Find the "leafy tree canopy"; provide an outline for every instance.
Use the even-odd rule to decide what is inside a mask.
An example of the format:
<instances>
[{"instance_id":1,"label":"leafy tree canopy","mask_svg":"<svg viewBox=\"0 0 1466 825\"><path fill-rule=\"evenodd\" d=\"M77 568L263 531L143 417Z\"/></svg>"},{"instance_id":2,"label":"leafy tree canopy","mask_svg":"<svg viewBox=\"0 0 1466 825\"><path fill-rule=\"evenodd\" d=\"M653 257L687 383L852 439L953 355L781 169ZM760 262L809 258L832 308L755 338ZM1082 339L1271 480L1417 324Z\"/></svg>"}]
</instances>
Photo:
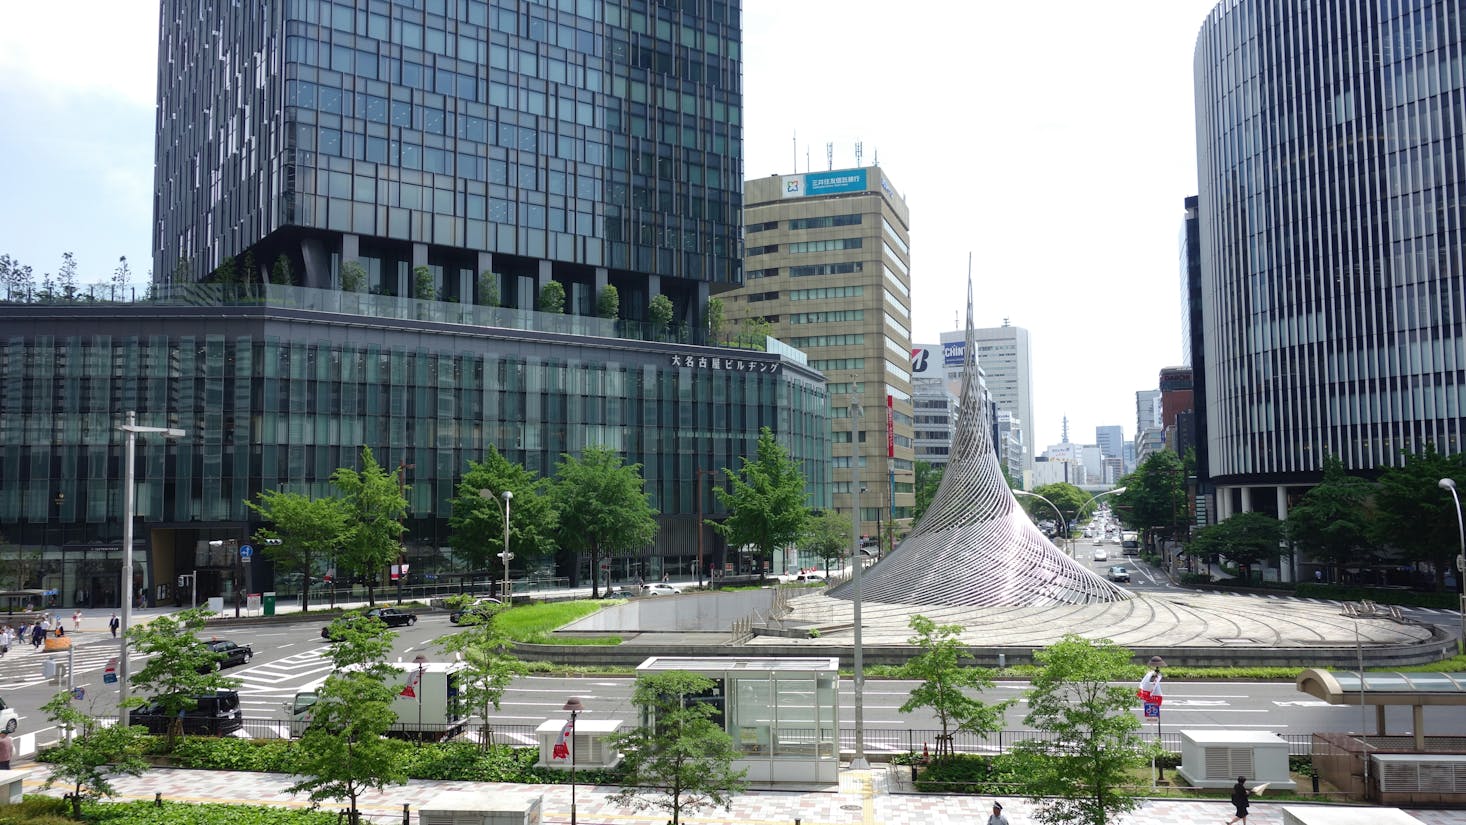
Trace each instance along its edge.
<instances>
[{"instance_id":1,"label":"leafy tree canopy","mask_svg":"<svg viewBox=\"0 0 1466 825\"><path fill-rule=\"evenodd\" d=\"M850 553L854 543L852 520L832 510L823 510L816 513L811 513L806 520L800 542L800 547L820 559L824 562L826 575L829 575L831 564L842 561Z\"/></svg>"},{"instance_id":2,"label":"leafy tree canopy","mask_svg":"<svg viewBox=\"0 0 1466 825\"><path fill-rule=\"evenodd\" d=\"M336 498L312 499L302 494L273 490L263 490L257 496L258 502L245 502L246 506L261 516L270 526L258 528L255 534L264 546L263 551L282 571L286 570L298 573L302 579L303 611L309 610L309 581L319 572L318 567L328 560L347 530L348 511L344 501ZM271 539L280 543L271 544Z\"/></svg>"},{"instance_id":3,"label":"leafy tree canopy","mask_svg":"<svg viewBox=\"0 0 1466 825\"><path fill-rule=\"evenodd\" d=\"M951 755L952 729L978 734L993 733L1001 728L1006 710L1015 700L989 704L971 697L968 692L991 688L993 684L991 671L964 662L972 658L972 653L959 641L962 630L960 625L938 625L926 616L916 615L911 618L910 625L915 634L907 642L920 648L922 653L910 659L900 669L900 678L920 681L899 709L903 714L929 707L936 715L943 730L937 741L937 756Z\"/></svg>"},{"instance_id":4,"label":"leafy tree canopy","mask_svg":"<svg viewBox=\"0 0 1466 825\"><path fill-rule=\"evenodd\" d=\"M1338 457L1331 455L1325 458L1322 481L1306 493L1298 503L1289 509L1285 523L1287 537L1312 558L1334 565L1365 563L1376 551L1370 536L1370 526L1373 519L1373 485L1364 479L1348 475Z\"/></svg>"},{"instance_id":5,"label":"leafy tree canopy","mask_svg":"<svg viewBox=\"0 0 1466 825\"><path fill-rule=\"evenodd\" d=\"M48 751L47 760L49 771L44 787L49 788L58 782L65 782L72 787L71 799L72 819L82 821L82 803L84 799L94 800L115 795L115 788L110 784L111 777L118 774L139 776L149 767L144 758L148 737L143 727L99 724L98 720L75 707L70 693L62 691L41 707L48 718L62 728L77 733L73 738Z\"/></svg>"},{"instance_id":6,"label":"leafy tree canopy","mask_svg":"<svg viewBox=\"0 0 1466 825\"><path fill-rule=\"evenodd\" d=\"M1460 545L1454 502L1448 492L1439 488L1439 479L1452 478L1466 488L1466 454L1442 455L1431 446L1418 453L1404 455L1404 466L1391 468L1382 473L1377 483L1372 538L1379 546L1393 548L1408 562L1424 562L1435 566L1437 589L1444 589L1444 572L1452 565Z\"/></svg>"},{"instance_id":7,"label":"leafy tree canopy","mask_svg":"<svg viewBox=\"0 0 1466 825\"><path fill-rule=\"evenodd\" d=\"M1170 450L1163 450L1147 456L1137 469L1121 480L1126 492L1113 495L1114 509L1120 521L1129 529L1150 532L1155 528L1170 530L1185 523L1189 510L1186 499L1185 468L1180 457Z\"/></svg>"},{"instance_id":8,"label":"leafy tree canopy","mask_svg":"<svg viewBox=\"0 0 1466 825\"><path fill-rule=\"evenodd\" d=\"M510 551L514 557L526 562L547 557L554 552L554 536L559 520L549 482L523 466L509 461L491 444L482 462L471 461L456 489L449 524L451 531L450 542L458 555L466 560L472 569L485 571L497 582L496 573L502 573L503 527L503 493L508 490L512 495L509 508ZM495 500L485 499L483 491Z\"/></svg>"},{"instance_id":9,"label":"leafy tree canopy","mask_svg":"<svg viewBox=\"0 0 1466 825\"><path fill-rule=\"evenodd\" d=\"M370 448L363 447L361 454L362 469L338 468L331 476L330 482L342 494L348 522L342 537L337 558L348 568L367 577L369 602L374 603L375 579L384 568L395 560L401 551L400 541L405 529L402 520L407 514L407 503L401 478L401 467L389 474L376 460Z\"/></svg>"},{"instance_id":10,"label":"leafy tree canopy","mask_svg":"<svg viewBox=\"0 0 1466 825\"><path fill-rule=\"evenodd\" d=\"M218 690L238 687L239 681L219 674L216 665L221 657L208 648L207 643L193 635L203 626L210 611L204 608L195 608L172 614L160 615L148 623L128 629L127 633L136 652L146 659L145 664L129 679L133 689L148 696L168 715L174 716L198 706L194 696L212 694ZM170 749L182 732L182 719L177 717L168 731L167 742Z\"/></svg>"},{"instance_id":11,"label":"leafy tree canopy","mask_svg":"<svg viewBox=\"0 0 1466 825\"><path fill-rule=\"evenodd\" d=\"M603 554L619 555L641 550L652 543L656 534L655 511L646 492L640 464L626 465L616 451L602 447L588 447L579 458L565 453L557 467L552 492L555 509L559 514L558 540L562 547L591 553L592 599L598 596L599 575L594 575Z\"/></svg>"},{"instance_id":12,"label":"leafy tree canopy","mask_svg":"<svg viewBox=\"0 0 1466 825\"><path fill-rule=\"evenodd\" d=\"M760 432L754 460L743 458L741 467L737 472L724 467L723 474L729 481L730 489L714 487L714 494L730 513L723 522L707 522L726 538L731 547L753 546L761 559L770 560L776 550L796 542L803 532L807 517L805 483L798 466L778 442L769 428L763 427Z\"/></svg>"},{"instance_id":13,"label":"leafy tree canopy","mask_svg":"<svg viewBox=\"0 0 1466 825\"><path fill-rule=\"evenodd\" d=\"M938 465L918 460L914 465L914 484L915 502L912 514L912 524L917 525L934 498L944 476L945 466Z\"/></svg>"},{"instance_id":14,"label":"leafy tree canopy","mask_svg":"<svg viewBox=\"0 0 1466 825\"><path fill-rule=\"evenodd\" d=\"M1054 504L1064 516L1065 524L1058 525L1060 535L1068 536L1067 526L1078 518L1081 509L1085 507L1091 499L1090 495L1075 485L1065 482L1037 486L1033 492L1046 498ZM1032 516L1039 520L1056 517L1052 510L1041 501L1030 498L1025 501Z\"/></svg>"},{"instance_id":15,"label":"leafy tree canopy","mask_svg":"<svg viewBox=\"0 0 1466 825\"><path fill-rule=\"evenodd\" d=\"M619 292L615 286L608 284L600 292L597 303L597 313L599 317L606 319L619 319L620 309Z\"/></svg>"},{"instance_id":16,"label":"leafy tree canopy","mask_svg":"<svg viewBox=\"0 0 1466 825\"><path fill-rule=\"evenodd\" d=\"M1226 520L1200 529L1185 550L1187 554L1195 556L1221 555L1240 565L1250 567L1280 558L1288 552L1283 544L1284 532L1282 523L1269 514L1254 511L1235 514Z\"/></svg>"},{"instance_id":17,"label":"leafy tree canopy","mask_svg":"<svg viewBox=\"0 0 1466 825\"><path fill-rule=\"evenodd\" d=\"M564 286L557 281L550 280L540 289L539 304L539 311L547 313L560 314L564 313L566 296Z\"/></svg>"}]
</instances>

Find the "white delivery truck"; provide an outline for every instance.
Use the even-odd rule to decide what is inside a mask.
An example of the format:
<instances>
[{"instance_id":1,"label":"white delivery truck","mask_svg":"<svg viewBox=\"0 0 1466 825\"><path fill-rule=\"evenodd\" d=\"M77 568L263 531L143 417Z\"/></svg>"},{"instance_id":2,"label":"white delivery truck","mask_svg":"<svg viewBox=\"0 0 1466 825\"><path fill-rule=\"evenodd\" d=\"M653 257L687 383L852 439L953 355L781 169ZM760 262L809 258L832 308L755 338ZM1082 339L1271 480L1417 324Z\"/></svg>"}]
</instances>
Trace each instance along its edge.
<instances>
[{"instance_id":1,"label":"white delivery truck","mask_svg":"<svg viewBox=\"0 0 1466 825\"><path fill-rule=\"evenodd\" d=\"M396 714L396 721L388 731L388 735L413 739L446 739L458 733L467 722L467 710L462 699L460 687L463 665L457 662L399 662L390 665L401 675L388 681L397 693L390 709ZM319 700L318 688L324 683L323 679L297 692L288 708L291 715L290 734L298 738L312 722L314 708Z\"/></svg>"}]
</instances>

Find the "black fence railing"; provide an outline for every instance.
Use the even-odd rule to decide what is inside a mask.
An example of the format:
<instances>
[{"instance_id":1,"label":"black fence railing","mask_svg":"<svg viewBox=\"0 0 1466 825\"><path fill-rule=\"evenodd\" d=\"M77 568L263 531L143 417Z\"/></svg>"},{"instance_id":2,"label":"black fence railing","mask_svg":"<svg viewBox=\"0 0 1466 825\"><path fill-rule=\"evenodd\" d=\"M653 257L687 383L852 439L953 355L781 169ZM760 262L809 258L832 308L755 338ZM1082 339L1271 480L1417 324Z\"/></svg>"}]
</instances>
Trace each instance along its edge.
<instances>
[{"instance_id":1,"label":"black fence railing","mask_svg":"<svg viewBox=\"0 0 1466 825\"><path fill-rule=\"evenodd\" d=\"M868 755L920 754L934 750L941 733L938 729L876 730L866 729L864 737L864 749ZM1053 738L1048 734L1037 731L1003 730L985 736L960 731L951 733L953 752L969 754L1001 754L1012 750L1020 741ZM458 738L479 741L483 734L484 724L475 718L464 722L443 725L425 724L420 726L407 719L394 728L395 735L432 740ZM240 729L230 735L256 739L278 739L300 734L300 724L286 719L244 718ZM536 725L493 723L488 730L492 744L520 747L537 746ZM828 743L829 731L782 729L778 733L780 742L786 745L794 743L810 744L821 739ZM1308 756L1312 754L1313 737L1309 734L1278 734L1288 743L1290 756ZM1159 736L1162 747L1170 753L1181 753L1182 737L1180 731L1167 731ZM841 753L850 753L855 751L855 729L843 727L839 732ZM1152 731L1143 731L1140 736L1148 742L1155 742L1158 736ZM104 725L116 722L104 717Z\"/></svg>"}]
</instances>

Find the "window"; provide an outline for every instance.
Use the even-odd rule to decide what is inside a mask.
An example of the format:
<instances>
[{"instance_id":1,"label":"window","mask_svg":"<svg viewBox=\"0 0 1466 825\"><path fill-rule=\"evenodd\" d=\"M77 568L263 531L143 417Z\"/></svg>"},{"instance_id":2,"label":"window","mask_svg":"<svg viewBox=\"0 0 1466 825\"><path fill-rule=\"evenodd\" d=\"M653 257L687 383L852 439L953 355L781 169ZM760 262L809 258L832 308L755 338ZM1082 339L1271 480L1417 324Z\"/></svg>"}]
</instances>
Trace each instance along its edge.
<instances>
[{"instance_id":1,"label":"window","mask_svg":"<svg viewBox=\"0 0 1466 825\"><path fill-rule=\"evenodd\" d=\"M786 250L792 254L802 254L820 252L836 251L862 248L863 238L845 238L826 240L799 242L788 244Z\"/></svg>"},{"instance_id":2,"label":"window","mask_svg":"<svg viewBox=\"0 0 1466 825\"><path fill-rule=\"evenodd\" d=\"M792 324L826 323L835 322L858 321L863 320L864 310L843 310L839 311L813 312L809 313L791 313L788 320Z\"/></svg>"},{"instance_id":3,"label":"window","mask_svg":"<svg viewBox=\"0 0 1466 825\"><path fill-rule=\"evenodd\" d=\"M838 263L797 266L789 268L789 276L794 277L805 277L832 274L847 274L861 272L863 268L863 262L845 262Z\"/></svg>"},{"instance_id":4,"label":"window","mask_svg":"<svg viewBox=\"0 0 1466 825\"><path fill-rule=\"evenodd\" d=\"M778 244L755 247L749 247L746 251L746 255L750 256L774 253L780 249Z\"/></svg>"},{"instance_id":5,"label":"window","mask_svg":"<svg viewBox=\"0 0 1466 825\"><path fill-rule=\"evenodd\" d=\"M863 286L841 286L839 287L830 287L792 290L789 295L790 300L821 300L846 297L857 297L863 294Z\"/></svg>"},{"instance_id":6,"label":"window","mask_svg":"<svg viewBox=\"0 0 1466 825\"><path fill-rule=\"evenodd\" d=\"M836 227L841 226L858 225L862 223L862 214L844 214L839 215L790 220L788 226L790 230Z\"/></svg>"},{"instance_id":7,"label":"window","mask_svg":"<svg viewBox=\"0 0 1466 825\"><path fill-rule=\"evenodd\" d=\"M748 225L745 230L747 234L750 234L777 229L779 225L779 221L771 221L762 223Z\"/></svg>"}]
</instances>

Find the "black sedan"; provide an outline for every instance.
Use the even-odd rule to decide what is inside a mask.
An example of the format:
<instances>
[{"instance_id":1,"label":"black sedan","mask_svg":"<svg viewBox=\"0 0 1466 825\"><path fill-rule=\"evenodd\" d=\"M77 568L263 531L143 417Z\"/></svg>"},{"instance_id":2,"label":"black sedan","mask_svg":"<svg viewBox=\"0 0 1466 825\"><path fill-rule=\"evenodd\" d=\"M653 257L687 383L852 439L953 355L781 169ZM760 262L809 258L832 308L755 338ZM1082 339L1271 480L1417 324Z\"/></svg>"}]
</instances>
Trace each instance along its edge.
<instances>
[{"instance_id":1,"label":"black sedan","mask_svg":"<svg viewBox=\"0 0 1466 825\"><path fill-rule=\"evenodd\" d=\"M207 643L208 650L220 657L209 667L216 670L247 663L251 659L253 654L251 646L238 644L229 640L222 640L214 639Z\"/></svg>"},{"instance_id":2,"label":"black sedan","mask_svg":"<svg viewBox=\"0 0 1466 825\"><path fill-rule=\"evenodd\" d=\"M369 609L363 616L377 619L391 628L415 625L419 617L414 613L391 607ZM338 641L332 636L329 625L321 630L321 637L329 641Z\"/></svg>"}]
</instances>

